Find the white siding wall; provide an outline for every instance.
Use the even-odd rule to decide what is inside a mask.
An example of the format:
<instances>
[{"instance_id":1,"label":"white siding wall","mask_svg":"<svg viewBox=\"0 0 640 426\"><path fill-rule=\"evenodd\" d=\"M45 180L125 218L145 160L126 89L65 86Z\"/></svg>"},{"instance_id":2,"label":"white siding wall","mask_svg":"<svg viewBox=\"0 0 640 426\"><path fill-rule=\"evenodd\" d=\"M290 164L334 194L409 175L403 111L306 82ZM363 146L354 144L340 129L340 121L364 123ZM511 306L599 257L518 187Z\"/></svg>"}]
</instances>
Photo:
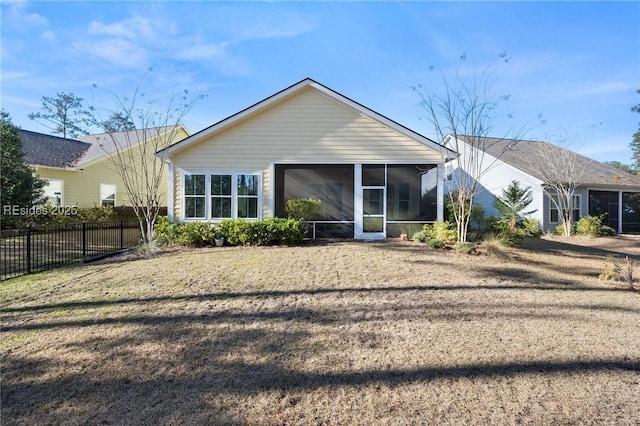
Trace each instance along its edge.
<instances>
[{"instance_id":1,"label":"white siding wall","mask_svg":"<svg viewBox=\"0 0 640 426\"><path fill-rule=\"evenodd\" d=\"M479 188L476 203L484 206L486 216L498 214L493 204L496 197L502 196L502 191L514 180L518 181L522 187L530 187L532 191L533 202L530 206L529 210L537 209L537 211L529 216L543 224L545 209L544 196L541 185L541 181L503 162L488 154L484 154L482 161L482 169L481 176L479 180ZM468 152L467 150L461 150L461 161L465 164L464 159Z\"/></svg>"},{"instance_id":2,"label":"white siding wall","mask_svg":"<svg viewBox=\"0 0 640 426\"><path fill-rule=\"evenodd\" d=\"M234 125L173 155L175 166L175 218L180 219L181 187L182 176L185 172L210 171L252 171L261 173L263 181L263 217L269 217L272 181L271 163L335 163L376 162L441 163L441 154L406 136L368 117L340 104L313 89L308 89Z\"/></svg>"}]
</instances>

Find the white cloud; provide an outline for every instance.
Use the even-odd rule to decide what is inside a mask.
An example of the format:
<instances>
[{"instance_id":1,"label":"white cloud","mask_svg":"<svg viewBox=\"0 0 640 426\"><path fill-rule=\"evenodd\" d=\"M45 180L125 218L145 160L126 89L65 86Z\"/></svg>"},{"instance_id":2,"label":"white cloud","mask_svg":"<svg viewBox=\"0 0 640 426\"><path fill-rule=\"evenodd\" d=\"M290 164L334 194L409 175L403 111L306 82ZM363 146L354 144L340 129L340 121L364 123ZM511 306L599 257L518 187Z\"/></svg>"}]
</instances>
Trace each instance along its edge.
<instances>
[{"instance_id":1,"label":"white cloud","mask_svg":"<svg viewBox=\"0 0 640 426\"><path fill-rule=\"evenodd\" d=\"M141 17L133 17L119 22L107 24L97 21L91 22L88 29L89 34L100 36L107 36L117 38L125 38L131 40L135 40L141 38L148 40L154 40L157 36L156 28L158 28L159 24L147 18Z\"/></svg>"},{"instance_id":2,"label":"white cloud","mask_svg":"<svg viewBox=\"0 0 640 426\"><path fill-rule=\"evenodd\" d=\"M106 39L102 40L94 40L80 41L73 43L73 47L82 55L86 55L100 61L102 60L115 65L130 68L136 68L143 69L149 66L149 52L144 48L126 40L120 39Z\"/></svg>"},{"instance_id":3,"label":"white cloud","mask_svg":"<svg viewBox=\"0 0 640 426\"><path fill-rule=\"evenodd\" d=\"M197 60L202 59L204 60L223 57L226 54L225 49L229 42L209 43L196 43L191 44L185 42L186 48L177 49L176 58L186 60Z\"/></svg>"},{"instance_id":4,"label":"white cloud","mask_svg":"<svg viewBox=\"0 0 640 426\"><path fill-rule=\"evenodd\" d=\"M3 1L2 4L7 6L7 9L3 18L3 25L7 25L9 23L17 28L21 28L25 30L35 27L49 26L48 20L40 14L34 13L29 13L27 9L29 5L27 1L20 1Z\"/></svg>"}]
</instances>

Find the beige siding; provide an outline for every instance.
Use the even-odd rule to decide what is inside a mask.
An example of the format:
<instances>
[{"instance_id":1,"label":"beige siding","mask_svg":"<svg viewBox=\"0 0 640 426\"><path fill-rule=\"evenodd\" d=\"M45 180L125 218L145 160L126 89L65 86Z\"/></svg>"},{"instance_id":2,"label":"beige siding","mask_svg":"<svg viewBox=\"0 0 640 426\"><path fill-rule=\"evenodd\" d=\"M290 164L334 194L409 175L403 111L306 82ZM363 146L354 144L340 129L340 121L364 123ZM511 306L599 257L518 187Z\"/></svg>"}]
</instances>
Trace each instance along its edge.
<instances>
[{"instance_id":1,"label":"beige siding","mask_svg":"<svg viewBox=\"0 0 640 426\"><path fill-rule=\"evenodd\" d=\"M116 206L123 206L131 204L122 180L115 171L111 158L108 157L82 167L83 171L69 171L39 167L35 173L45 179L55 179L63 181L63 204L68 206L91 207L100 205L100 184L107 184L116 185ZM160 188L161 206L167 206L167 181L168 167L163 165L163 180ZM139 148L133 147L133 158L141 155ZM186 137L186 133L181 131L176 140ZM149 153L150 157L155 157L154 153Z\"/></svg>"},{"instance_id":2,"label":"beige siding","mask_svg":"<svg viewBox=\"0 0 640 426\"><path fill-rule=\"evenodd\" d=\"M181 194L179 190L183 172L212 171L250 171L261 172L263 181L263 210L266 217L268 212L271 186L270 164L292 162L301 163L408 162L441 162L441 154L383 124L345 106L312 89L307 89L206 139L197 142L172 156L175 166L175 217L180 218Z\"/></svg>"}]
</instances>

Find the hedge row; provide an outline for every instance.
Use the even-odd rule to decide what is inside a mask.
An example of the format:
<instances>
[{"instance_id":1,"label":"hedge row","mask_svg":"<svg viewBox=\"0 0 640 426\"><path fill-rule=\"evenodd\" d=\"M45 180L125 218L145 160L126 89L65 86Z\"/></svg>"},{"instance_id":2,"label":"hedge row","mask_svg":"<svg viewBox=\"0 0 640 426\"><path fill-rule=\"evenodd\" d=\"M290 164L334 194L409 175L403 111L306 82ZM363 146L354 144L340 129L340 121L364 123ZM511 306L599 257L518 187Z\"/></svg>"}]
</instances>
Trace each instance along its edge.
<instances>
[{"instance_id":1,"label":"hedge row","mask_svg":"<svg viewBox=\"0 0 640 426\"><path fill-rule=\"evenodd\" d=\"M292 219L276 218L253 221L234 220L228 219L216 224L212 224L204 222L193 222L181 224L169 221L166 217L159 217L156 224L155 233L156 239L165 244L173 243L198 247L215 245L215 240L221 238L226 246L249 245L263 246L274 245L296 245L302 243L304 236L304 230L302 221Z\"/></svg>"}]
</instances>

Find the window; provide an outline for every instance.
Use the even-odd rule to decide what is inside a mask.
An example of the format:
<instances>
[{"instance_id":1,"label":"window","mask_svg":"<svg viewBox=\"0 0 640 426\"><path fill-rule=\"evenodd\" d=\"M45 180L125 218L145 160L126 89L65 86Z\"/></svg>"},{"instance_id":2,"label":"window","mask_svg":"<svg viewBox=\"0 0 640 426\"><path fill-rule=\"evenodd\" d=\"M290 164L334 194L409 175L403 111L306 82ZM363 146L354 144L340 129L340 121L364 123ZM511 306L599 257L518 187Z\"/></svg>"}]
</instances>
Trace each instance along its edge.
<instances>
[{"instance_id":1,"label":"window","mask_svg":"<svg viewBox=\"0 0 640 426\"><path fill-rule=\"evenodd\" d=\"M185 201L184 205L185 211L185 218L205 218L205 187L206 189L205 181L206 177L203 173L198 175L185 175L184 182Z\"/></svg>"},{"instance_id":2,"label":"window","mask_svg":"<svg viewBox=\"0 0 640 426\"><path fill-rule=\"evenodd\" d=\"M115 207L116 191L116 185L108 184L100 184L100 200L101 206L108 206Z\"/></svg>"},{"instance_id":3,"label":"window","mask_svg":"<svg viewBox=\"0 0 640 426\"><path fill-rule=\"evenodd\" d=\"M228 218L255 219L259 218L259 212L260 176L256 174L234 173L186 174L184 178L184 219L223 219Z\"/></svg>"},{"instance_id":4,"label":"window","mask_svg":"<svg viewBox=\"0 0 640 426\"><path fill-rule=\"evenodd\" d=\"M580 216L581 196L574 194L571 199L571 203L572 221L576 222L580 219L581 215ZM551 199L549 203L550 209L550 215L549 215L551 223L557 223L560 221L558 207L557 209L557 204L560 204L557 197L554 196L555 203Z\"/></svg>"},{"instance_id":5,"label":"window","mask_svg":"<svg viewBox=\"0 0 640 426\"><path fill-rule=\"evenodd\" d=\"M55 207L60 207L62 204L63 184L63 180L47 179L48 183L43 189L48 204Z\"/></svg>"},{"instance_id":6,"label":"window","mask_svg":"<svg viewBox=\"0 0 640 426\"><path fill-rule=\"evenodd\" d=\"M230 218L232 210L232 175L211 175L211 218Z\"/></svg>"},{"instance_id":7,"label":"window","mask_svg":"<svg viewBox=\"0 0 640 426\"><path fill-rule=\"evenodd\" d=\"M243 174L237 176L237 218L258 218L258 175L247 175Z\"/></svg>"}]
</instances>

